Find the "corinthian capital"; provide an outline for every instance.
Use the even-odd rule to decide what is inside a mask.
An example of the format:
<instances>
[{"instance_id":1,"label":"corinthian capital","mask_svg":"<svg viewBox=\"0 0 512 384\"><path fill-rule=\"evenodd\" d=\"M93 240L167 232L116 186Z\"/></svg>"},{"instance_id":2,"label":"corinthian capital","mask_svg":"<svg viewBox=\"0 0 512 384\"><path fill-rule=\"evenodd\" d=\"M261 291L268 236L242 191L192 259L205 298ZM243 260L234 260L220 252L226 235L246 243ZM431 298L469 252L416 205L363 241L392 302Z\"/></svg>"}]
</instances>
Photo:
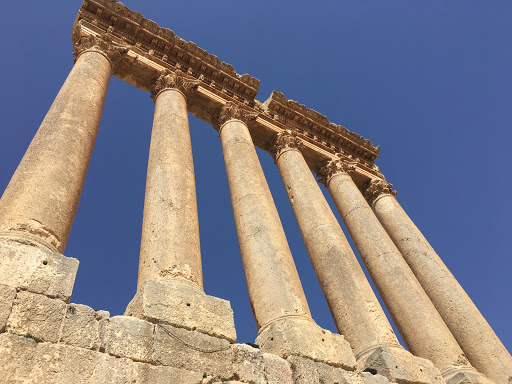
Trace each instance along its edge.
<instances>
[{"instance_id":1,"label":"corinthian capital","mask_svg":"<svg viewBox=\"0 0 512 384\"><path fill-rule=\"evenodd\" d=\"M161 91L165 89L176 89L183 93L187 97L189 96L191 91L196 88L201 81L187 78L182 71L178 69L174 73L167 70L162 71L160 75L155 82L154 91L153 89L152 96L155 97Z\"/></svg>"},{"instance_id":2,"label":"corinthian capital","mask_svg":"<svg viewBox=\"0 0 512 384\"><path fill-rule=\"evenodd\" d=\"M241 105L237 103L229 101L220 109L217 115L214 123L214 127L219 131L221 126L230 120L239 120L247 124L248 120L253 120L257 118L258 114L253 112L242 109Z\"/></svg>"},{"instance_id":3,"label":"corinthian capital","mask_svg":"<svg viewBox=\"0 0 512 384\"><path fill-rule=\"evenodd\" d=\"M296 149L300 151L304 148L304 144L302 140L298 137L296 131L288 130L283 130L277 134L269 153L274 157L275 162L281 154L287 150L292 149Z\"/></svg>"},{"instance_id":4,"label":"corinthian capital","mask_svg":"<svg viewBox=\"0 0 512 384\"><path fill-rule=\"evenodd\" d=\"M365 187L364 196L370 205L372 205L376 198L383 194L397 195L397 191L393 190L393 185L389 183L382 179L373 179L367 182Z\"/></svg>"},{"instance_id":5,"label":"corinthian capital","mask_svg":"<svg viewBox=\"0 0 512 384\"><path fill-rule=\"evenodd\" d=\"M128 48L124 46L113 43L109 37L108 33L101 35L93 35L81 36L74 45L73 53L77 58L85 52L92 51L99 52L109 59L112 65L120 60L123 53L127 52Z\"/></svg>"},{"instance_id":6,"label":"corinthian capital","mask_svg":"<svg viewBox=\"0 0 512 384\"><path fill-rule=\"evenodd\" d=\"M333 158L323 163L319 170L318 174L320 177L318 181L322 183L327 187L328 183L333 176L337 174L343 173L352 174L355 170L355 166L343 161L339 158Z\"/></svg>"}]
</instances>

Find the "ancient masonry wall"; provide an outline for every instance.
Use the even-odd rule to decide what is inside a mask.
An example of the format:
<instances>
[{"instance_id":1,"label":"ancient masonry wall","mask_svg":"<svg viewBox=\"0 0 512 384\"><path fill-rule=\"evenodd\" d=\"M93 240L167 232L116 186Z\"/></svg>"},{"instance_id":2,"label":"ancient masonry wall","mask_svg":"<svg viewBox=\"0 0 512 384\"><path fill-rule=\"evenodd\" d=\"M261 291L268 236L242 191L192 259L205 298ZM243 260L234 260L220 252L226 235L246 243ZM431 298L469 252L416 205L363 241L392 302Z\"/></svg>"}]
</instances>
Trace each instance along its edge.
<instances>
[{"instance_id":1,"label":"ancient masonry wall","mask_svg":"<svg viewBox=\"0 0 512 384\"><path fill-rule=\"evenodd\" d=\"M374 163L381 150L366 139L275 91L264 104L255 100L260 80L236 73L232 66L113 0L84 0L72 30L75 63L0 200L0 383L82 383L199 384L227 382L293 384L387 384L512 384L512 357L454 277L398 203L392 186ZM122 316L110 317L109 312L69 303L79 262L64 255L97 133L109 82L113 75L151 94L155 104L146 186L137 292ZM230 302L204 293L194 172L188 112L209 123L219 132L245 276L258 333L254 344L238 344ZM340 334L320 328L313 320L278 213L254 147L270 152L283 180L308 253ZM354 244L408 349L401 346L314 175L318 176L332 198Z\"/></svg>"}]
</instances>

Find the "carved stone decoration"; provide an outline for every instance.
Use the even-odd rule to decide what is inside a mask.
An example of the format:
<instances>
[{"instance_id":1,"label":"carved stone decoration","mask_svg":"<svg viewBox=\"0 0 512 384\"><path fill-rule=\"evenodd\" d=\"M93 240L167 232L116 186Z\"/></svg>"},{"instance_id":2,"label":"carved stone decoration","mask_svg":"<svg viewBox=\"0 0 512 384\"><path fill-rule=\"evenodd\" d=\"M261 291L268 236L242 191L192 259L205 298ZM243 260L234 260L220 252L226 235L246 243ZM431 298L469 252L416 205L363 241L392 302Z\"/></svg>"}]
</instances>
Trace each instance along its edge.
<instances>
[{"instance_id":1,"label":"carved stone decoration","mask_svg":"<svg viewBox=\"0 0 512 384\"><path fill-rule=\"evenodd\" d=\"M323 184L327 187L329 180L335 175L341 173L345 173L350 174L355 172L355 166L344 161L337 157L326 161L323 165L319 167L319 171L318 174L320 177L318 181Z\"/></svg>"},{"instance_id":2,"label":"carved stone decoration","mask_svg":"<svg viewBox=\"0 0 512 384\"><path fill-rule=\"evenodd\" d=\"M304 148L304 144L302 140L297 136L297 132L292 130L283 130L277 134L272 146L270 152L276 162L278 158L283 152L289 149L294 148L300 151Z\"/></svg>"},{"instance_id":3,"label":"carved stone decoration","mask_svg":"<svg viewBox=\"0 0 512 384\"><path fill-rule=\"evenodd\" d=\"M230 120L239 120L247 124L248 121L256 119L259 114L243 109L241 105L235 102L229 101L221 107L217 114L216 118L214 120L214 128L220 131L220 127L224 124Z\"/></svg>"},{"instance_id":4,"label":"carved stone decoration","mask_svg":"<svg viewBox=\"0 0 512 384\"><path fill-rule=\"evenodd\" d=\"M397 194L397 191L393 190L393 185L381 179L372 179L366 183L364 194L365 198L371 206L377 197L383 194L390 194L394 196Z\"/></svg>"},{"instance_id":5,"label":"carved stone decoration","mask_svg":"<svg viewBox=\"0 0 512 384\"><path fill-rule=\"evenodd\" d=\"M81 54L87 51L96 51L101 53L108 58L113 66L122 58L122 54L128 52L128 47L116 44L112 42L110 34L108 32L101 35L93 35L81 36L74 45L73 53L76 57L75 62Z\"/></svg>"},{"instance_id":6,"label":"carved stone decoration","mask_svg":"<svg viewBox=\"0 0 512 384\"><path fill-rule=\"evenodd\" d=\"M152 98L156 98L156 95L160 92L165 89L176 89L183 93L188 101L192 90L195 90L201 81L187 78L183 72L179 69L173 72L166 70L162 71L160 75L155 82L155 85L152 94Z\"/></svg>"}]
</instances>

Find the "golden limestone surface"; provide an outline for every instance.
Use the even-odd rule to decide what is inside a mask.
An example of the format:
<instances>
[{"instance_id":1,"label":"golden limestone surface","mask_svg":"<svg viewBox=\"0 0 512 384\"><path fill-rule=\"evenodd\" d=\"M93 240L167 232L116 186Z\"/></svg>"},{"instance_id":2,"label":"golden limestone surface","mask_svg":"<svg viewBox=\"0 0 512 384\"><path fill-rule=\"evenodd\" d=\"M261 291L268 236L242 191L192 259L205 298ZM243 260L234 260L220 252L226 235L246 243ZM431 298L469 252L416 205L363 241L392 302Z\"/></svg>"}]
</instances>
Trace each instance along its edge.
<instances>
[{"instance_id":1,"label":"golden limestone surface","mask_svg":"<svg viewBox=\"0 0 512 384\"><path fill-rule=\"evenodd\" d=\"M263 103L255 100L260 81L248 75L238 75L232 66L113 0L84 0L71 32L76 61L0 200L0 382L5 383L50 383L211 384L216 383L343 384L512 384L512 357L446 266L396 200L396 193L375 164L380 147L276 91ZM82 305L69 303L79 261L63 255L82 191L111 75L151 93L155 106L147 171L137 292L120 317ZM195 176L188 112L211 124L219 133L250 303L259 333L254 344L236 344L236 333L230 301L208 295L204 290ZM270 152L278 168L311 261L339 333L333 333L318 326L313 319L278 212L255 148ZM319 182L326 187L373 281L408 349L401 346L340 224L320 189Z\"/></svg>"}]
</instances>

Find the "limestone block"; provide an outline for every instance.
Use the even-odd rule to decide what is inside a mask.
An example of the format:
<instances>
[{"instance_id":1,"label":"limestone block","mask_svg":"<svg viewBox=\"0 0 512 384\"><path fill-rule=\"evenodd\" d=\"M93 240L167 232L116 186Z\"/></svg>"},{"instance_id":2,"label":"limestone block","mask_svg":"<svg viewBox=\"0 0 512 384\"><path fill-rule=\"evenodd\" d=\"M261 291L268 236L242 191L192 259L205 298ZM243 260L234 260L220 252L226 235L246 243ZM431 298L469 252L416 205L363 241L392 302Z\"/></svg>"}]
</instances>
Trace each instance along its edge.
<instances>
[{"instance_id":1,"label":"limestone block","mask_svg":"<svg viewBox=\"0 0 512 384\"><path fill-rule=\"evenodd\" d=\"M0 238L0 281L5 285L36 293L44 294L50 297L60 298L68 302L71 296L72 291L79 263L76 259L67 257L62 255L28 243L24 243L4 238Z\"/></svg>"},{"instance_id":2,"label":"limestone block","mask_svg":"<svg viewBox=\"0 0 512 384\"><path fill-rule=\"evenodd\" d=\"M442 384L443 380L438 370L431 361L414 356L409 352L401 348L380 347L373 352L363 361L358 364L361 370L367 369L376 370L378 374L384 376L392 382L422 384L435 383Z\"/></svg>"},{"instance_id":3,"label":"limestone block","mask_svg":"<svg viewBox=\"0 0 512 384\"><path fill-rule=\"evenodd\" d=\"M217 337L224 338L231 342L236 342L236 335L233 314L229 301L206 295L200 288L180 279L174 279L166 283L149 280L144 283L128 306L125 315L137 317L156 323L161 323L196 331Z\"/></svg>"},{"instance_id":4,"label":"limestone block","mask_svg":"<svg viewBox=\"0 0 512 384\"><path fill-rule=\"evenodd\" d=\"M146 321L128 316L115 316L110 319L105 344L106 352L119 357L126 357L136 361L147 362L151 361L153 342L154 325Z\"/></svg>"},{"instance_id":5,"label":"limestone block","mask_svg":"<svg viewBox=\"0 0 512 384\"><path fill-rule=\"evenodd\" d=\"M269 384L293 384L293 380L292 371L289 363L285 360L275 355L267 353L262 353L263 358L265 377Z\"/></svg>"},{"instance_id":6,"label":"limestone block","mask_svg":"<svg viewBox=\"0 0 512 384\"><path fill-rule=\"evenodd\" d=\"M356 361L351 348L349 344L342 335L334 334L327 330L321 328L313 322L284 318L271 324L259 334L255 342L261 346L261 351L275 354L284 358L294 355L305 357L316 361L320 361L333 366L350 370L354 370L356 365Z\"/></svg>"},{"instance_id":7,"label":"limestone block","mask_svg":"<svg viewBox=\"0 0 512 384\"><path fill-rule=\"evenodd\" d=\"M194 331L189 331L182 328L178 328L168 325L161 325L155 324L155 330L153 348L153 353L151 359L156 364L165 365L200 372L205 372L209 375L219 371L227 371L226 366L230 364L232 353L231 349L232 345L226 340L217 338Z\"/></svg>"},{"instance_id":8,"label":"limestone block","mask_svg":"<svg viewBox=\"0 0 512 384\"><path fill-rule=\"evenodd\" d=\"M141 381L141 383L156 384L170 384L174 383L185 384L200 384L203 378L203 373L186 370L168 366L154 366L149 364L137 363L138 372L137 376Z\"/></svg>"},{"instance_id":9,"label":"limestone block","mask_svg":"<svg viewBox=\"0 0 512 384\"><path fill-rule=\"evenodd\" d=\"M355 372L347 371L343 369L331 366L321 362L317 362L297 356L290 356L287 360L290 362L293 373L293 384L325 384L329 383L348 384L365 384L365 383L361 375Z\"/></svg>"},{"instance_id":10,"label":"limestone block","mask_svg":"<svg viewBox=\"0 0 512 384\"><path fill-rule=\"evenodd\" d=\"M443 377L446 383L447 384L496 384L495 382L477 371L473 368L467 368L455 367L450 374L443 374Z\"/></svg>"},{"instance_id":11,"label":"limestone block","mask_svg":"<svg viewBox=\"0 0 512 384\"><path fill-rule=\"evenodd\" d=\"M14 300L16 296L16 289L11 287L0 285L0 332L4 331L9 316L11 312Z\"/></svg>"},{"instance_id":12,"label":"limestone block","mask_svg":"<svg viewBox=\"0 0 512 384\"><path fill-rule=\"evenodd\" d=\"M11 334L1 334L0 339L0 376L5 384L31 383L44 384L62 384L66 383L81 384L94 383L88 380L94 370L99 353L80 348L34 341L33 339Z\"/></svg>"},{"instance_id":13,"label":"limestone block","mask_svg":"<svg viewBox=\"0 0 512 384\"><path fill-rule=\"evenodd\" d=\"M365 384L388 384L390 383L388 379L382 375L369 373L370 372L362 372L361 375L363 379Z\"/></svg>"},{"instance_id":14,"label":"limestone block","mask_svg":"<svg viewBox=\"0 0 512 384\"><path fill-rule=\"evenodd\" d=\"M99 357L93 371L88 380L87 384L95 383L100 384L106 383L111 384L120 384L143 383L138 374L137 364L141 364L142 363L137 363L127 358L117 358L104 353L98 353ZM73 381L68 382L72 383Z\"/></svg>"},{"instance_id":15,"label":"limestone block","mask_svg":"<svg viewBox=\"0 0 512 384\"><path fill-rule=\"evenodd\" d=\"M265 375L264 362L262 352L258 349L245 344L234 344L231 349L232 353L231 363L227 365L228 371L219 371L220 375L228 379L248 382L252 381L256 383L266 383L267 381Z\"/></svg>"},{"instance_id":16,"label":"limestone block","mask_svg":"<svg viewBox=\"0 0 512 384\"><path fill-rule=\"evenodd\" d=\"M38 339L55 343L58 341L60 328L64 317L66 306L65 302L59 299L53 299L43 295L36 294L29 292L23 291L18 293L14 303L13 308L7 323L7 331L21 335L30 335Z\"/></svg>"},{"instance_id":17,"label":"limestone block","mask_svg":"<svg viewBox=\"0 0 512 384\"><path fill-rule=\"evenodd\" d=\"M66 344L96 350L100 349L100 322L104 321L109 318L109 313L105 311L101 311L97 312L88 306L77 304L68 304L61 332L60 342Z\"/></svg>"}]
</instances>

